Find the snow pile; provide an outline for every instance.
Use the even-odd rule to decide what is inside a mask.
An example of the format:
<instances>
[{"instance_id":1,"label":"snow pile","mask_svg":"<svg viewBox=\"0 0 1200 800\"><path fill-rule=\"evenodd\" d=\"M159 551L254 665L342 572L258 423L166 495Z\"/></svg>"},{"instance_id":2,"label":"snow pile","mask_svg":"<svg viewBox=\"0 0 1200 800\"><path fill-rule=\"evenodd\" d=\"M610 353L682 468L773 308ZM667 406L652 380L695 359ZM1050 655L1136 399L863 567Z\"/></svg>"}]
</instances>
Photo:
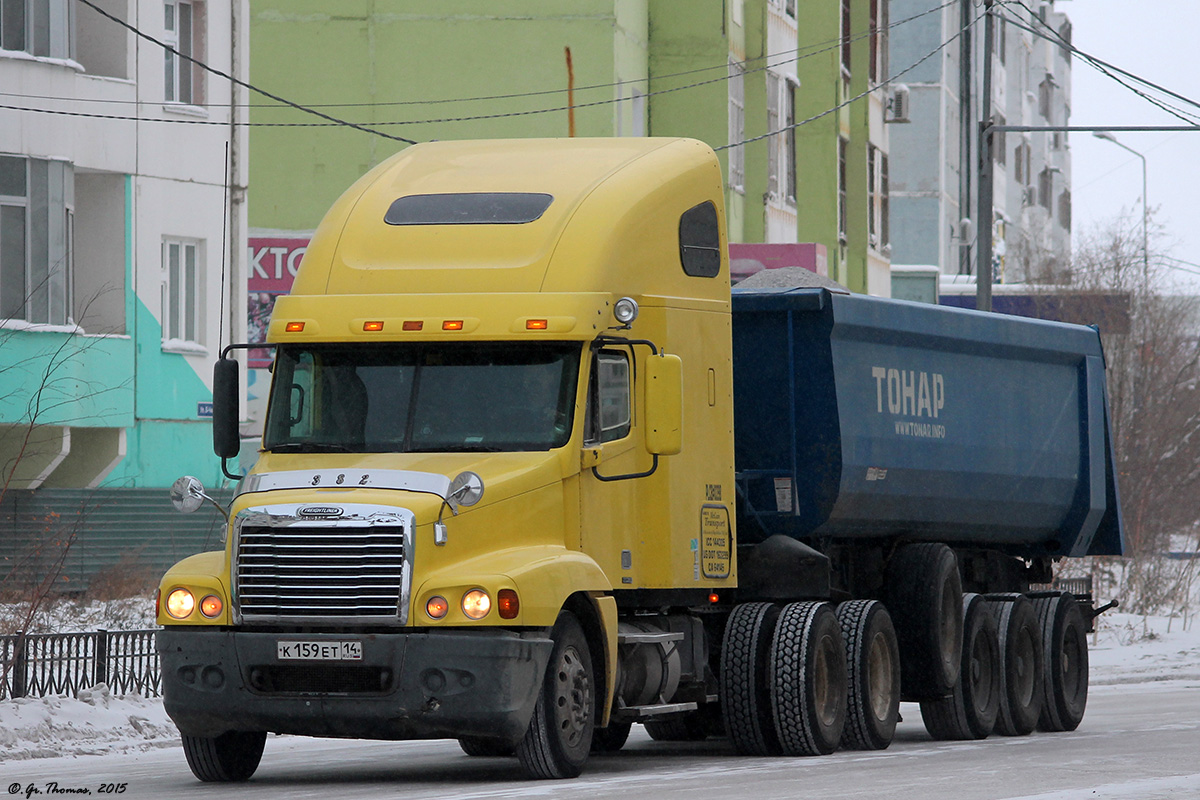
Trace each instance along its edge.
<instances>
[{"instance_id":1,"label":"snow pile","mask_svg":"<svg viewBox=\"0 0 1200 800\"><path fill-rule=\"evenodd\" d=\"M40 604L31 618L28 602L0 604L0 632L24 630L28 633L70 633L100 630L121 631L156 629L154 597L108 600L92 600L66 597L60 598L48 598Z\"/></svg>"},{"instance_id":2,"label":"snow pile","mask_svg":"<svg viewBox=\"0 0 1200 800\"><path fill-rule=\"evenodd\" d=\"M133 751L178 745L178 732L164 711L160 699L134 696L114 697L105 685L81 691L78 699L62 697L22 698L0 702L0 762L67 755L83 755Z\"/></svg>"},{"instance_id":3,"label":"snow pile","mask_svg":"<svg viewBox=\"0 0 1200 800\"><path fill-rule=\"evenodd\" d=\"M1186 625L1180 619L1161 616L1146 616L1108 612L1097 619L1097 633L1089 637L1090 684L1096 685L1135 683L1168 680L1200 680L1200 626L1191 618Z\"/></svg>"}]
</instances>

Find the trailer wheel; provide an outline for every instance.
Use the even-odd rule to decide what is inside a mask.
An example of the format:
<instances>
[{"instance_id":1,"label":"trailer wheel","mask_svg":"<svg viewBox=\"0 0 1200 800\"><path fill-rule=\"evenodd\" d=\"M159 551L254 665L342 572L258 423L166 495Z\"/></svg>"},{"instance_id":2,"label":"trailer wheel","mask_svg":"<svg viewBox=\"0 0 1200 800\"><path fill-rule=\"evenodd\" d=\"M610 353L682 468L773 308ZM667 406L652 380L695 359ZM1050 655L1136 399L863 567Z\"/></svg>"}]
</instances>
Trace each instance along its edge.
<instances>
[{"instance_id":1,"label":"trailer wheel","mask_svg":"<svg viewBox=\"0 0 1200 800\"><path fill-rule=\"evenodd\" d=\"M935 700L923 700L920 704L923 721L928 732L935 740L962 740L983 739L990 735L995 727L1000 708L1001 670L1002 666L995 618L986 600L981 595L969 593L963 596L964 633L963 638L963 657L959 681L951 695Z\"/></svg>"},{"instance_id":2,"label":"trailer wheel","mask_svg":"<svg viewBox=\"0 0 1200 800\"><path fill-rule=\"evenodd\" d=\"M782 751L785 755L817 755L830 753L837 749L845 728L847 709L847 672L845 650L836 615L828 602L795 602L784 607L776 627L769 660L769 674L775 726Z\"/></svg>"},{"instance_id":3,"label":"trailer wheel","mask_svg":"<svg viewBox=\"0 0 1200 800\"><path fill-rule=\"evenodd\" d=\"M728 733L736 750L743 755L778 755L781 751L773 722L767 666L773 636L780 611L779 606L769 603L746 603L735 607L727 622L721 651L719 685L721 704Z\"/></svg>"},{"instance_id":4,"label":"trailer wheel","mask_svg":"<svg viewBox=\"0 0 1200 800\"><path fill-rule=\"evenodd\" d=\"M709 732L709 723L699 711L663 719L653 719L645 721L644 726L651 738L657 741L671 741L675 742L690 741L702 741L708 738Z\"/></svg>"},{"instance_id":5,"label":"trailer wheel","mask_svg":"<svg viewBox=\"0 0 1200 800\"><path fill-rule=\"evenodd\" d=\"M842 748L872 750L886 749L891 743L899 716L901 678L898 643L891 618L883 604L873 600L854 600L840 603L836 613L845 647L848 697L846 723L841 742Z\"/></svg>"},{"instance_id":6,"label":"trailer wheel","mask_svg":"<svg viewBox=\"0 0 1200 800\"><path fill-rule=\"evenodd\" d=\"M248 780L255 772L261 760L267 736L266 732L229 731L219 736L209 737L182 735L183 748L187 762L195 777L204 782L240 782Z\"/></svg>"},{"instance_id":7,"label":"trailer wheel","mask_svg":"<svg viewBox=\"0 0 1200 800\"><path fill-rule=\"evenodd\" d=\"M1089 665L1085 623L1078 603L1071 594L1063 593L1035 598L1033 602L1041 629L1044 665L1043 704L1037 728L1044 731L1069 731L1077 729L1084 715L1087 701Z\"/></svg>"},{"instance_id":8,"label":"trailer wheel","mask_svg":"<svg viewBox=\"0 0 1200 800\"><path fill-rule=\"evenodd\" d=\"M939 543L908 544L898 549L888 565L886 603L894 623L899 643L902 675L902 688L906 699L934 699L947 696L957 683L960 669L962 640L962 587L956 558L951 548Z\"/></svg>"},{"instance_id":9,"label":"trailer wheel","mask_svg":"<svg viewBox=\"0 0 1200 800\"><path fill-rule=\"evenodd\" d=\"M459 746L466 755L474 757L505 757L514 755L515 750L514 745L477 737L463 737L458 739Z\"/></svg>"},{"instance_id":10,"label":"trailer wheel","mask_svg":"<svg viewBox=\"0 0 1200 800\"><path fill-rule=\"evenodd\" d=\"M997 622L999 649L1001 660L1001 701L996 730L1003 735L1012 736L1027 735L1035 729L1041 711L1044 679L1042 637L1033 605L1026 596L1019 594L988 595L989 605Z\"/></svg>"},{"instance_id":11,"label":"trailer wheel","mask_svg":"<svg viewBox=\"0 0 1200 800\"><path fill-rule=\"evenodd\" d=\"M516 753L527 774L532 778L550 779L573 778L580 774L590 751L594 730L596 705L590 652L583 629L571 612L563 611L559 615L551 634L554 644L546 672L529 727L516 749Z\"/></svg>"},{"instance_id":12,"label":"trailer wheel","mask_svg":"<svg viewBox=\"0 0 1200 800\"><path fill-rule=\"evenodd\" d=\"M625 745L631 732L632 724L628 722L610 722L608 727L595 729L591 747L591 753L606 753L617 752Z\"/></svg>"}]
</instances>

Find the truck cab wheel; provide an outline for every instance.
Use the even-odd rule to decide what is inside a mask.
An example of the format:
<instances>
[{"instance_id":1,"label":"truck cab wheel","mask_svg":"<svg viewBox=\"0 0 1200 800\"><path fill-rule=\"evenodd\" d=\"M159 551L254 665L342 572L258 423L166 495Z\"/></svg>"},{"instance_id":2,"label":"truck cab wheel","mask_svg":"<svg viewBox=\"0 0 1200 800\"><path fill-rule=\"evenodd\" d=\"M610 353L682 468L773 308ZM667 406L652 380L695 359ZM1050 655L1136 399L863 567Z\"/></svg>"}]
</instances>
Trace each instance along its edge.
<instances>
[{"instance_id":1,"label":"truck cab wheel","mask_svg":"<svg viewBox=\"0 0 1200 800\"><path fill-rule=\"evenodd\" d=\"M898 643L891 618L883 604L872 600L853 600L840 603L836 612L844 644L847 670L847 719L840 745L847 749L878 750L887 748L891 743L899 717L901 679Z\"/></svg>"},{"instance_id":2,"label":"truck cab wheel","mask_svg":"<svg viewBox=\"0 0 1200 800\"><path fill-rule=\"evenodd\" d=\"M734 747L740 754L760 756L777 755L781 752L772 717L772 703L768 672L768 661L775 629L780 613L779 607L773 603L756 602L736 605L727 622L721 652L719 684L722 710L729 736Z\"/></svg>"},{"instance_id":3,"label":"truck cab wheel","mask_svg":"<svg viewBox=\"0 0 1200 800\"><path fill-rule=\"evenodd\" d=\"M785 606L779 618L773 639L769 663L769 674L774 721L782 752L786 755L823 755L836 750L842 738L847 716L847 672L844 645L835 613L827 602L795 602Z\"/></svg>"},{"instance_id":4,"label":"truck cab wheel","mask_svg":"<svg viewBox=\"0 0 1200 800\"><path fill-rule=\"evenodd\" d=\"M1068 731L1077 729L1084 715L1087 700L1089 667L1086 635L1087 627L1078 603L1071 594L1062 593L1034 598L1033 603L1041 628L1044 659L1043 705L1037 728L1044 731Z\"/></svg>"},{"instance_id":5,"label":"truck cab wheel","mask_svg":"<svg viewBox=\"0 0 1200 800\"><path fill-rule=\"evenodd\" d=\"M209 737L182 735L183 748L187 762L195 777L204 782L241 782L250 778L256 770L261 760L267 734L262 732L229 731L219 736Z\"/></svg>"},{"instance_id":6,"label":"truck cab wheel","mask_svg":"<svg viewBox=\"0 0 1200 800\"><path fill-rule=\"evenodd\" d=\"M530 778L557 779L577 777L581 772L592 745L596 713L595 684L590 652L583 629L571 612L563 611L559 615L551 634L554 644L529 727L516 749L517 756Z\"/></svg>"},{"instance_id":7,"label":"truck cab wheel","mask_svg":"<svg viewBox=\"0 0 1200 800\"><path fill-rule=\"evenodd\" d=\"M933 738L939 740L969 740L986 738L994 730L1000 707L1001 675L1002 663L995 620L986 600L981 595L969 593L963 596L963 656L959 681L951 695L943 698L921 701L920 706L925 727Z\"/></svg>"},{"instance_id":8,"label":"truck cab wheel","mask_svg":"<svg viewBox=\"0 0 1200 800\"><path fill-rule=\"evenodd\" d=\"M1042 705L1044 676L1042 634L1033 605L1026 596L1019 594L987 595L990 608L997 623L999 648L1001 663L1001 700L996 729L1000 734L1010 736L1027 735L1037 727Z\"/></svg>"}]
</instances>

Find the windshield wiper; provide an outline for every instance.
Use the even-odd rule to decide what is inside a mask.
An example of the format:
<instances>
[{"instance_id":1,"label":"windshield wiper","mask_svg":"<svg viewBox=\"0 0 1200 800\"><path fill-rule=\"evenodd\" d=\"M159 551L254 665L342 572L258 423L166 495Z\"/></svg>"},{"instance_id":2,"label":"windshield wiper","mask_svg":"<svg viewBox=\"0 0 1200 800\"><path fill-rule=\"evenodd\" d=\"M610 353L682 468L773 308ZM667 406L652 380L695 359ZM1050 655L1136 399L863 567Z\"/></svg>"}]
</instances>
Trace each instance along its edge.
<instances>
[{"instance_id":1,"label":"windshield wiper","mask_svg":"<svg viewBox=\"0 0 1200 800\"><path fill-rule=\"evenodd\" d=\"M357 452L351 447L346 445L333 443L299 442L290 442L272 445L269 450L276 453L311 453L334 452Z\"/></svg>"},{"instance_id":2,"label":"windshield wiper","mask_svg":"<svg viewBox=\"0 0 1200 800\"><path fill-rule=\"evenodd\" d=\"M507 452L512 448L492 445L487 445L479 443L472 444L450 444L416 448L409 449L407 452L418 453L453 452Z\"/></svg>"}]
</instances>

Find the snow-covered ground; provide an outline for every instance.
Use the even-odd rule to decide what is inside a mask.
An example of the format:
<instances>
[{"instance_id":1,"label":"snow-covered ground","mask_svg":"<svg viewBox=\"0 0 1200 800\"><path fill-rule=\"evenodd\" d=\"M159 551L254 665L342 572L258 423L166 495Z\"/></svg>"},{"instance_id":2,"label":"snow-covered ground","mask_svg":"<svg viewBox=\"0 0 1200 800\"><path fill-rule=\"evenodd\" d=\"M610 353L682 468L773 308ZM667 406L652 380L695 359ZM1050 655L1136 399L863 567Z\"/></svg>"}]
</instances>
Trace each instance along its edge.
<instances>
[{"instance_id":1,"label":"snow-covered ground","mask_svg":"<svg viewBox=\"0 0 1200 800\"><path fill-rule=\"evenodd\" d=\"M77 699L64 697L26 698L0 702L0 762L56 756L138 751L179 745L178 734L157 699L112 696L106 687L96 687ZM1094 686L1174 680L1200 680L1200 625L1191 620L1186 630L1180 620L1113 613L1102 615L1090 652L1090 681ZM70 629L69 619L101 619L106 627L117 629L112 616L90 605L57 608L48 618L59 631ZM149 627L153 621L145 614L131 612L120 618L130 620L130 627Z\"/></svg>"}]
</instances>

